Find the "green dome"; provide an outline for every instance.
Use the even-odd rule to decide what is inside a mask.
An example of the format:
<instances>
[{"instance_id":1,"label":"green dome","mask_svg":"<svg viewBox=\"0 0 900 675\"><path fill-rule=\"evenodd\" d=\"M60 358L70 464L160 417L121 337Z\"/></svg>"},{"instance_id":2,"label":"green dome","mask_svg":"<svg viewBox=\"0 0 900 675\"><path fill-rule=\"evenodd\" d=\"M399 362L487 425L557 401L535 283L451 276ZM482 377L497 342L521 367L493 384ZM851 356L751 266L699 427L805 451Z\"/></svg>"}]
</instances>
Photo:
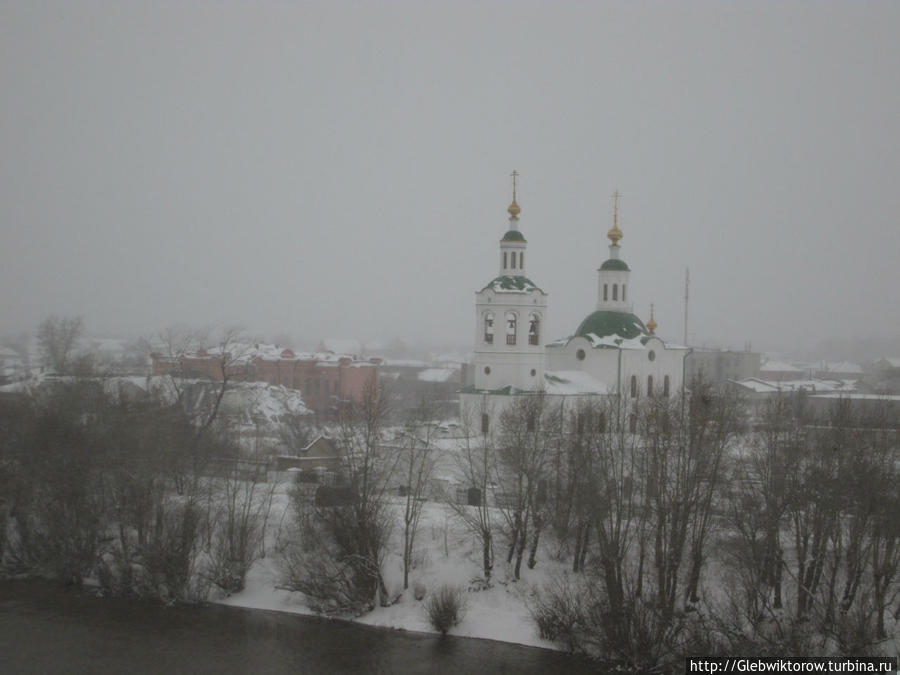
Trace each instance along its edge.
<instances>
[{"instance_id":1,"label":"green dome","mask_svg":"<svg viewBox=\"0 0 900 675\"><path fill-rule=\"evenodd\" d=\"M522 234L522 233L516 230L508 230L500 241L517 241L526 242L526 240Z\"/></svg>"},{"instance_id":2,"label":"green dome","mask_svg":"<svg viewBox=\"0 0 900 675\"><path fill-rule=\"evenodd\" d=\"M630 269L624 261L620 259L610 258L601 265L600 270L630 271Z\"/></svg>"},{"instance_id":3,"label":"green dome","mask_svg":"<svg viewBox=\"0 0 900 675\"><path fill-rule=\"evenodd\" d=\"M643 323L636 315L626 312L598 310L586 317L582 322L574 335L585 337L589 334L593 334L600 338L613 335L628 339L632 339L644 335L648 335L648 331Z\"/></svg>"}]
</instances>

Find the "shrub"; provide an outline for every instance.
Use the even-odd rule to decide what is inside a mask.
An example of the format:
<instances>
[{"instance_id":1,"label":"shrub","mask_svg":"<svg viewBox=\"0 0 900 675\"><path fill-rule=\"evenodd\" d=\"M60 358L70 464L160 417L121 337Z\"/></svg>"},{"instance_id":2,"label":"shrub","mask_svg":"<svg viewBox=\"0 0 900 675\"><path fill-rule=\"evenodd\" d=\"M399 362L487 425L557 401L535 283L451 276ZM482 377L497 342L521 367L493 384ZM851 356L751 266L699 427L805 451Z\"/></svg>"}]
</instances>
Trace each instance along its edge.
<instances>
[{"instance_id":1,"label":"shrub","mask_svg":"<svg viewBox=\"0 0 900 675\"><path fill-rule=\"evenodd\" d=\"M431 595L425 604L425 609L432 627L446 636L447 631L460 622L465 612L465 602L461 592L456 588L444 585L437 592Z\"/></svg>"},{"instance_id":2,"label":"shrub","mask_svg":"<svg viewBox=\"0 0 900 675\"><path fill-rule=\"evenodd\" d=\"M414 586L414 596L417 601L423 600L425 596L427 591L425 585L418 581Z\"/></svg>"}]
</instances>

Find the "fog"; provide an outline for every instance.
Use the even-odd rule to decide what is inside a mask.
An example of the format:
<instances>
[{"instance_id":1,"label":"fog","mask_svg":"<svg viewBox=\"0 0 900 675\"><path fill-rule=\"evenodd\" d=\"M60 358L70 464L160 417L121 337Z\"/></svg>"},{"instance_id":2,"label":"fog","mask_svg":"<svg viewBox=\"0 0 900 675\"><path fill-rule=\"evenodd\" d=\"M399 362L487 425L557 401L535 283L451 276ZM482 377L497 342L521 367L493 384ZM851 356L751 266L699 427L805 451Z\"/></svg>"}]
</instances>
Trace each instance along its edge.
<instances>
[{"instance_id":1,"label":"fog","mask_svg":"<svg viewBox=\"0 0 900 675\"><path fill-rule=\"evenodd\" d=\"M512 169L519 170L520 227L528 240L528 276L550 294L548 337L569 336L596 302L596 269L606 257L614 191L620 190L621 257L629 263L635 312L646 321L652 301L662 337L682 339L684 268L691 271L690 342L787 350L822 339L900 335L900 184L900 3L324 3L4 3L0 8L0 335L31 329L47 314L82 315L94 334L149 335L172 323L240 323L262 336L288 332L301 341L331 337L420 340L465 346L474 340L474 293L498 273L498 240L506 229Z\"/></svg>"}]
</instances>

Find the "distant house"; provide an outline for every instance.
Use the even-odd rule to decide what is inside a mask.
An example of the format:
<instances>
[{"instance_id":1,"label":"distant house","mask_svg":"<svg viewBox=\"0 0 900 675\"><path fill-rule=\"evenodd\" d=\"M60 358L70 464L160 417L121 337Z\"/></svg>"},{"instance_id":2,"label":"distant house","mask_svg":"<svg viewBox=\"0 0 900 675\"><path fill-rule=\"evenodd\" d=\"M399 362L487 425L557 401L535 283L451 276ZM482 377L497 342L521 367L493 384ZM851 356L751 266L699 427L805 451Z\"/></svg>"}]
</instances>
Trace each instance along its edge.
<instances>
[{"instance_id":1,"label":"distant house","mask_svg":"<svg viewBox=\"0 0 900 675\"><path fill-rule=\"evenodd\" d=\"M25 363L18 352L12 349L4 347L0 347L0 385L6 384L21 379L25 374Z\"/></svg>"},{"instance_id":2,"label":"distant house","mask_svg":"<svg viewBox=\"0 0 900 675\"><path fill-rule=\"evenodd\" d=\"M770 359L761 364L759 371L759 378L768 381L782 381L801 380L807 377L807 372L788 363L783 361L775 360Z\"/></svg>"},{"instance_id":3,"label":"distant house","mask_svg":"<svg viewBox=\"0 0 900 675\"><path fill-rule=\"evenodd\" d=\"M333 353L299 353L273 345L257 344L246 346L235 346L232 352L223 354L215 349L203 349L175 356L153 353L153 375L171 375L223 381L223 363L229 377L237 381L262 382L300 390L307 406L318 415L329 417L335 414L341 401L360 399L368 382L378 379L380 359L362 360L350 355Z\"/></svg>"},{"instance_id":4,"label":"distant house","mask_svg":"<svg viewBox=\"0 0 900 675\"><path fill-rule=\"evenodd\" d=\"M823 361L813 365L812 373L815 378L824 379L853 380L860 380L863 376L863 369L861 365L849 362L827 362Z\"/></svg>"},{"instance_id":5,"label":"distant house","mask_svg":"<svg viewBox=\"0 0 900 675\"><path fill-rule=\"evenodd\" d=\"M746 351L735 351L715 349L705 349L695 348L686 358L685 366L686 370L686 377L689 382L698 377L713 383L719 383L729 380L738 380L759 376L761 357L759 353Z\"/></svg>"},{"instance_id":6,"label":"distant house","mask_svg":"<svg viewBox=\"0 0 900 675\"><path fill-rule=\"evenodd\" d=\"M324 436L319 436L296 455L281 455L276 458L276 468L280 471L287 471L293 469L304 471L321 471L338 472L342 469L344 457L340 449L334 441Z\"/></svg>"}]
</instances>

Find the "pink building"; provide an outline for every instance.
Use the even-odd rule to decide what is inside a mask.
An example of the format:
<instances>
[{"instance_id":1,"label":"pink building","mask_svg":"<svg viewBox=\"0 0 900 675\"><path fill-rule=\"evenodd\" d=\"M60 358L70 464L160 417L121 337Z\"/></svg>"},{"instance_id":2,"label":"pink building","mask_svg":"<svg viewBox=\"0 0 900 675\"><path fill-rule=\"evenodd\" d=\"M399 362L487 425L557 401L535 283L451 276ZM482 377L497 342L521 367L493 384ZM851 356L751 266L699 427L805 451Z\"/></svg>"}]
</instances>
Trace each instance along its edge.
<instances>
[{"instance_id":1,"label":"pink building","mask_svg":"<svg viewBox=\"0 0 900 675\"><path fill-rule=\"evenodd\" d=\"M154 375L174 375L222 381L226 373L231 380L264 382L300 390L307 406L316 413L330 417L334 414L340 401L360 398L369 380L377 381L381 359L375 358L364 360L345 355L329 353L296 353L290 349L282 349L272 345L257 344L245 347L237 347L224 354L215 349L202 349L174 357L157 354L152 355Z\"/></svg>"}]
</instances>

